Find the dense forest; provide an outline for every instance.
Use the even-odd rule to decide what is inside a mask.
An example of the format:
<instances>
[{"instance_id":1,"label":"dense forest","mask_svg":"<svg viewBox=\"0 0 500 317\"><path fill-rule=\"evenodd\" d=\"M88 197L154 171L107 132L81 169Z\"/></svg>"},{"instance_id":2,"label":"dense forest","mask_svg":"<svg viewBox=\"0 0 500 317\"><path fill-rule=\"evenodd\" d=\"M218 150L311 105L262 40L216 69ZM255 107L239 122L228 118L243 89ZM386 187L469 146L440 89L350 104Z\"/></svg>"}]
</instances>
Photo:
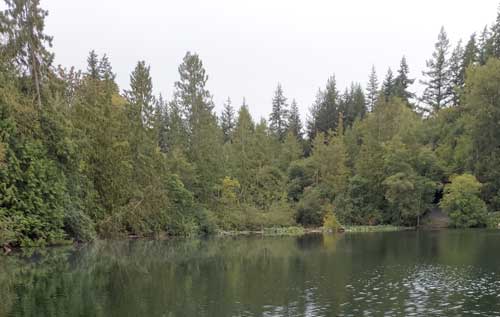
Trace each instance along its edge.
<instances>
[{"instance_id":1,"label":"dense forest","mask_svg":"<svg viewBox=\"0 0 500 317\"><path fill-rule=\"evenodd\" d=\"M139 61L130 75L129 90L118 88L110 59L90 51L85 70L55 66L50 37L44 30L44 21L49 13L40 7L39 0L5 0L6 9L0 16L0 244L28 246L129 235L146 236L163 233L184 236L213 233L219 230L251 230L273 227L303 226L318 227L327 219L336 218L342 224L389 224L415 227L426 212L438 206L448 214L454 227L496 226L499 222L500 192L500 14L495 22L478 34L472 34L466 43L451 44L444 29L440 31L421 83L425 89L421 96L413 93L410 87L415 83L404 56L396 73L389 69L381 84L374 67L369 75L366 87L354 82L341 90L333 74L319 92L305 123L301 122L297 103L286 96L286 89L278 84L271 100L269 119L254 120L244 99L235 104L228 98L221 114L215 113L212 95L206 86L209 77L198 54L187 52L178 69L179 76L171 100L154 95L148 62Z\"/></svg>"}]
</instances>

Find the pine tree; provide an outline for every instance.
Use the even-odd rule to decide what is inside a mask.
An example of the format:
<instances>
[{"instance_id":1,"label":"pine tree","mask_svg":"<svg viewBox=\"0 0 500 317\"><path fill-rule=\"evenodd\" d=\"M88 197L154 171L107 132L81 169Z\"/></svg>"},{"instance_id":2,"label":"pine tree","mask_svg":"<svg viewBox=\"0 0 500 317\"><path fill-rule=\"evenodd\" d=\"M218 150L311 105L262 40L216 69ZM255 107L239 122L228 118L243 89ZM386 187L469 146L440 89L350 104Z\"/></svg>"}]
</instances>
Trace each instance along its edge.
<instances>
[{"instance_id":1,"label":"pine tree","mask_svg":"<svg viewBox=\"0 0 500 317\"><path fill-rule=\"evenodd\" d=\"M488 29L488 26L485 26L482 32L478 42L478 58L480 65L485 65L487 61L492 54L492 38Z\"/></svg>"},{"instance_id":2,"label":"pine tree","mask_svg":"<svg viewBox=\"0 0 500 317\"><path fill-rule=\"evenodd\" d=\"M170 125L168 103L164 100L162 95L160 94L156 104L155 119L156 117L156 130L158 133L158 145L160 149L163 153L167 153L169 150L169 129Z\"/></svg>"},{"instance_id":3,"label":"pine tree","mask_svg":"<svg viewBox=\"0 0 500 317\"><path fill-rule=\"evenodd\" d=\"M187 52L178 70L181 79L175 83L175 89L173 101L182 113L187 122L188 133L191 133L201 116L212 112L213 106L212 97L209 91L205 88L208 78L202 62L198 55Z\"/></svg>"},{"instance_id":4,"label":"pine tree","mask_svg":"<svg viewBox=\"0 0 500 317\"><path fill-rule=\"evenodd\" d=\"M321 108L324 101L324 95L320 88L316 94L316 98L312 106L310 107L306 122L307 135L309 140L313 140L318 131L318 124L317 120L319 113L320 108Z\"/></svg>"},{"instance_id":5,"label":"pine tree","mask_svg":"<svg viewBox=\"0 0 500 317\"><path fill-rule=\"evenodd\" d=\"M302 124L298 107L297 102L293 98L290 108L290 113L288 119L288 129L298 140L302 140Z\"/></svg>"},{"instance_id":6,"label":"pine tree","mask_svg":"<svg viewBox=\"0 0 500 317\"><path fill-rule=\"evenodd\" d=\"M396 91L394 75L390 67L387 72L386 76L382 84L382 93L386 101L388 101L391 97L395 96Z\"/></svg>"},{"instance_id":7,"label":"pine tree","mask_svg":"<svg viewBox=\"0 0 500 317\"><path fill-rule=\"evenodd\" d=\"M335 76L331 76L328 80L325 90L322 95L322 99L320 101L319 108L315 119L316 123L317 132L323 132L328 133L329 130L336 131L337 126L338 122L339 112L339 93L337 87Z\"/></svg>"},{"instance_id":8,"label":"pine tree","mask_svg":"<svg viewBox=\"0 0 500 317\"><path fill-rule=\"evenodd\" d=\"M154 127L155 115L155 107L156 103L153 91L152 80L150 74L150 67L146 65L144 61L139 61L136 66L130 77L130 90L126 91L125 95L132 109L133 119L137 121L142 128L151 129Z\"/></svg>"},{"instance_id":9,"label":"pine tree","mask_svg":"<svg viewBox=\"0 0 500 317\"><path fill-rule=\"evenodd\" d=\"M411 99L414 98L414 94L407 90L410 86L414 83L415 79L411 79L408 77L409 73L409 67L406 60L406 56L403 56L400 63L400 67L398 71L398 75L395 79L395 95L401 98L408 104Z\"/></svg>"},{"instance_id":10,"label":"pine tree","mask_svg":"<svg viewBox=\"0 0 500 317\"><path fill-rule=\"evenodd\" d=\"M351 98L352 100L350 109L347 113L348 115L344 123L345 126L350 127L353 125L355 120L360 120L364 118L367 110L366 107L366 101L364 93L362 87L359 83L353 83L351 86Z\"/></svg>"},{"instance_id":11,"label":"pine tree","mask_svg":"<svg viewBox=\"0 0 500 317\"><path fill-rule=\"evenodd\" d=\"M366 91L367 91L367 99L366 97L368 111L373 111L374 108L379 94L379 85L377 76L375 68L375 66L372 66L372 69L369 78Z\"/></svg>"},{"instance_id":12,"label":"pine tree","mask_svg":"<svg viewBox=\"0 0 500 317\"><path fill-rule=\"evenodd\" d=\"M278 84L277 88L276 88L272 102L272 110L269 121L270 123L270 130L280 141L284 140L288 128L287 123L289 113L287 101L287 98L284 96L283 91L281 84Z\"/></svg>"},{"instance_id":13,"label":"pine tree","mask_svg":"<svg viewBox=\"0 0 500 317\"><path fill-rule=\"evenodd\" d=\"M448 59L449 41L446 32L443 26L439 34L437 43L435 45L435 50L431 59L426 62L428 70L422 73L429 79L421 82L426 86L421 100L430 107L433 112L437 112L442 108L447 107L450 103L453 96L451 81L450 64Z\"/></svg>"},{"instance_id":14,"label":"pine tree","mask_svg":"<svg viewBox=\"0 0 500 317\"><path fill-rule=\"evenodd\" d=\"M231 139L231 135L235 125L234 110L234 109L231 103L231 99L229 97L224 105L223 111L221 115L221 126L224 137L224 142L226 143L230 141Z\"/></svg>"},{"instance_id":15,"label":"pine tree","mask_svg":"<svg viewBox=\"0 0 500 317\"><path fill-rule=\"evenodd\" d=\"M208 78L202 62L198 55L188 52L178 69L180 78L175 84L174 97L171 108L170 121L179 120L175 116L175 111L182 110L184 126L177 126L179 137L183 139L182 132L187 131L185 146L186 156L195 168L195 180L191 189L194 193L196 198L205 203L209 203L214 199L219 180L222 179L222 165L223 161L222 154L223 135L217 123L217 119L213 111L212 97L206 86Z\"/></svg>"},{"instance_id":16,"label":"pine tree","mask_svg":"<svg viewBox=\"0 0 500 317\"><path fill-rule=\"evenodd\" d=\"M95 80L99 80L100 79L99 68L99 60L98 56L94 50L93 50L91 51L90 51L88 56L87 59L87 75L91 78Z\"/></svg>"},{"instance_id":17,"label":"pine tree","mask_svg":"<svg viewBox=\"0 0 500 317\"><path fill-rule=\"evenodd\" d=\"M475 33L471 35L469 40L466 45L465 48L463 56L462 68L465 70L471 65L477 64L478 60L478 49L476 43L476 35Z\"/></svg>"},{"instance_id":18,"label":"pine tree","mask_svg":"<svg viewBox=\"0 0 500 317\"><path fill-rule=\"evenodd\" d=\"M451 80L450 82L452 89L452 105L458 105L460 100L459 101L460 92L464 86L465 80L464 56L465 52L461 41L459 41L456 46L451 55L449 63L450 63L450 76Z\"/></svg>"},{"instance_id":19,"label":"pine tree","mask_svg":"<svg viewBox=\"0 0 500 317\"><path fill-rule=\"evenodd\" d=\"M45 21L48 11L41 9L39 0L4 0L7 7L5 11L0 13L0 29L3 39L6 43L1 53L11 59L14 64L22 74L28 73L33 83L34 94L39 110L42 106L42 89L43 83L49 71L50 66L53 60L53 54L48 51L52 44L52 37L44 34Z\"/></svg>"},{"instance_id":20,"label":"pine tree","mask_svg":"<svg viewBox=\"0 0 500 317\"><path fill-rule=\"evenodd\" d=\"M497 15L496 20L491 29L491 40L490 38L491 46L491 53L492 57L499 58L500 58L500 5L497 11Z\"/></svg>"}]
</instances>

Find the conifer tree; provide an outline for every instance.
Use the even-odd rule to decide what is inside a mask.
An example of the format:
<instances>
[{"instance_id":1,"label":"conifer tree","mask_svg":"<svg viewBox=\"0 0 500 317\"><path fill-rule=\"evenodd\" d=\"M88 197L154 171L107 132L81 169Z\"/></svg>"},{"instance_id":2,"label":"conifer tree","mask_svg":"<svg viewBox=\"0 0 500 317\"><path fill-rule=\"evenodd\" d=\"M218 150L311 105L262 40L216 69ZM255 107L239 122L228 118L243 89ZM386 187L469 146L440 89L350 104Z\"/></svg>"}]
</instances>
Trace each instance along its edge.
<instances>
[{"instance_id":1,"label":"conifer tree","mask_svg":"<svg viewBox=\"0 0 500 317\"><path fill-rule=\"evenodd\" d=\"M369 78L366 90L367 94L366 98L368 111L373 111L374 108L379 94L379 85L377 76L375 68L375 66L372 66L372 69Z\"/></svg>"},{"instance_id":2,"label":"conifer tree","mask_svg":"<svg viewBox=\"0 0 500 317\"><path fill-rule=\"evenodd\" d=\"M395 79L395 96L399 97L408 104L411 99L414 98L414 94L408 90L409 86L410 86L414 83L415 79L410 79L408 75L409 75L409 67L406 60L406 56L403 56L400 63L400 68L399 68L397 77Z\"/></svg>"},{"instance_id":3,"label":"conifer tree","mask_svg":"<svg viewBox=\"0 0 500 317\"><path fill-rule=\"evenodd\" d=\"M272 110L269 121L270 125L270 130L280 141L284 140L288 128L287 123L289 112L288 108L287 99L284 95L283 90L281 84L278 84L277 88L276 88L272 102Z\"/></svg>"},{"instance_id":4,"label":"conifer tree","mask_svg":"<svg viewBox=\"0 0 500 317\"><path fill-rule=\"evenodd\" d=\"M492 38L488 28L488 26L485 26L479 38L478 45L478 58L480 65L485 65L487 61L492 54Z\"/></svg>"},{"instance_id":5,"label":"conifer tree","mask_svg":"<svg viewBox=\"0 0 500 317\"><path fill-rule=\"evenodd\" d=\"M170 121L177 120L174 112L182 108L184 126L187 132L185 151L188 158L195 168L195 181L192 188L196 198L205 203L209 203L215 197L214 193L222 176L222 153L223 135L217 123L217 119L213 112L212 96L206 87L208 76L201 60L198 55L188 52L178 69L180 78L175 84L174 99L171 108ZM178 126L179 132L181 133L185 130Z\"/></svg>"},{"instance_id":6,"label":"conifer tree","mask_svg":"<svg viewBox=\"0 0 500 317\"><path fill-rule=\"evenodd\" d=\"M99 60L98 56L95 51L96 50L91 50L93 51L90 51L88 56L87 59L87 75L91 78L95 80L99 80L100 79L99 70Z\"/></svg>"},{"instance_id":7,"label":"conifer tree","mask_svg":"<svg viewBox=\"0 0 500 317\"><path fill-rule=\"evenodd\" d=\"M476 42L476 35L475 33L470 36L470 38L465 47L463 57L462 68L465 70L471 65L477 64L478 60L478 50Z\"/></svg>"},{"instance_id":8,"label":"conifer tree","mask_svg":"<svg viewBox=\"0 0 500 317\"><path fill-rule=\"evenodd\" d=\"M221 126L224 137L224 142L226 143L230 141L231 139L231 135L235 125L234 110L234 109L231 103L231 98L230 100L229 96L224 105L223 111L221 115Z\"/></svg>"},{"instance_id":9,"label":"conifer tree","mask_svg":"<svg viewBox=\"0 0 500 317\"><path fill-rule=\"evenodd\" d=\"M8 56L22 74L29 74L32 81L34 96L40 109L42 105L42 86L53 59L53 54L48 51L52 44L52 37L44 34L45 22L44 21L49 12L40 8L40 0L5 0L6 10L0 13L0 31L6 43L2 50L2 55Z\"/></svg>"},{"instance_id":10,"label":"conifer tree","mask_svg":"<svg viewBox=\"0 0 500 317\"><path fill-rule=\"evenodd\" d=\"M157 140L158 138L158 145L160 149L163 153L167 153L169 149L169 129L170 125L168 103L162 98L164 97L160 94L156 104L155 118L156 120L156 130L158 133Z\"/></svg>"},{"instance_id":11,"label":"conifer tree","mask_svg":"<svg viewBox=\"0 0 500 317\"><path fill-rule=\"evenodd\" d=\"M155 115L155 107L156 103L153 91L152 80L150 74L150 67L146 65L144 61L139 61L136 66L130 77L130 90L126 91L125 95L132 108L133 120L136 120L140 126L150 130L154 127Z\"/></svg>"},{"instance_id":12,"label":"conifer tree","mask_svg":"<svg viewBox=\"0 0 500 317\"><path fill-rule=\"evenodd\" d=\"M464 56L465 52L461 41L459 41L456 46L451 55L450 60L450 73L451 81L450 81L452 93L452 105L459 105L459 96L465 82L465 75L464 60Z\"/></svg>"},{"instance_id":13,"label":"conifer tree","mask_svg":"<svg viewBox=\"0 0 500 317\"><path fill-rule=\"evenodd\" d=\"M290 113L288 119L288 129L298 140L302 140L302 123L300 117L300 115L297 103L295 99L293 99L290 108Z\"/></svg>"},{"instance_id":14,"label":"conifer tree","mask_svg":"<svg viewBox=\"0 0 500 317\"><path fill-rule=\"evenodd\" d=\"M450 69L450 65L448 57L448 53L450 44L446 33L444 27L442 27L438 37L438 41L435 45L435 50L431 59L426 62L428 70L423 72L423 75L429 79L421 82L425 87L424 93L421 100L429 107L431 111L436 112L445 107L449 106L453 96Z\"/></svg>"},{"instance_id":15,"label":"conifer tree","mask_svg":"<svg viewBox=\"0 0 500 317\"><path fill-rule=\"evenodd\" d=\"M491 56L496 58L500 58L500 6L499 6L497 11L497 15L496 20L492 27L491 28L491 36L490 40L491 50Z\"/></svg>"},{"instance_id":16,"label":"conifer tree","mask_svg":"<svg viewBox=\"0 0 500 317\"><path fill-rule=\"evenodd\" d=\"M382 84L382 93L386 101L388 101L391 97L395 96L396 91L395 81L393 73L390 67L387 72L386 76Z\"/></svg>"}]
</instances>

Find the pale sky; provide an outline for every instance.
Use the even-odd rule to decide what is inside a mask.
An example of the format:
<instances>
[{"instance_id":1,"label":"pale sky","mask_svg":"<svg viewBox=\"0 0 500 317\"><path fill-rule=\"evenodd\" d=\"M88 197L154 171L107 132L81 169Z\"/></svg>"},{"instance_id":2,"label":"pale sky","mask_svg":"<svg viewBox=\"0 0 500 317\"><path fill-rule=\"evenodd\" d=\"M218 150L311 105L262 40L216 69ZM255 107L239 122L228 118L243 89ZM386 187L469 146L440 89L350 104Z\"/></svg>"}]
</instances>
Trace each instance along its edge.
<instances>
[{"instance_id":1,"label":"pale sky","mask_svg":"<svg viewBox=\"0 0 500 317\"><path fill-rule=\"evenodd\" d=\"M187 51L198 52L209 75L208 87L213 95L218 113L228 96L237 108L245 96L254 119L269 116L272 96L278 82L282 84L286 97L297 99L303 119L314 100L318 88L324 87L329 76L335 73L338 85L342 89L354 81L365 84L372 65L376 67L381 82L389 66L396 72L402 56L406 54L412 77L420 78L426 61L431 55L440 27L444 25L453 44L461 38L467 41L471 33L481 31L486 24L491 24L495 19L499 0L464 1L452 0L346 0L342 1L332 0L167 0L163 1L143 0L41 0L42 6L50 12L45 24L47 33L54 36L54 50L57 64L85 69L88 52L94 48L98 54L108 53L121 90L129 87L129 75L138 60L144 60L150 65L155 92L161 92L168 100L172 95L174 82L178 79L177 68Z\"/></svg>"}]
</instances>

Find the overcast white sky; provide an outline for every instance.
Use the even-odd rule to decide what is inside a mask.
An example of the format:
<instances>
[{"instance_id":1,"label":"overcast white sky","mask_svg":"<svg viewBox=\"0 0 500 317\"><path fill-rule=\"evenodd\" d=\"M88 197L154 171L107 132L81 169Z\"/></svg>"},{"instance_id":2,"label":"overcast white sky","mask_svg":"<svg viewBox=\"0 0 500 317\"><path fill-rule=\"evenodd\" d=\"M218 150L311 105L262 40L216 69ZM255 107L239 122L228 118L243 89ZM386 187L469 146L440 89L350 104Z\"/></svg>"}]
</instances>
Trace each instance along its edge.
<instances>
[{"instance_id":1,"label":"overcast white sky","mask_svg":"<svg viewBox=\"0 0 500 317\"><path fill-rule=\"evenodd\" d=\"M282 83L286 97L297 99L303 118L312 103L319 87L324 87L328 77L335 73L341 89L354 80L364 84L374 63L381 81L388 67L397 68L402 55L407 55L412 77L420 77L426 61L430 56L440 28L443 24L454 44L460 37L466 41L472 32L478 31L494 21L499 0L466 1L450 0L342 0L167 0L161 1L145 0L41 0L42 6L50 11L46 23L47 33L54 36L54 49L57 64L85 69L87 53L92 49L109 55L121 89L128 88L130 73L138 60L145 60L151 67L155 91L160 92L169 99L172 94L174 82L178 79L177 68L187 50L197 52L202 59L209 75L208 86L213 95L217 110L221 109L224 100L229 96L237 107L245 96L255 120L262 116L267 118L270 111L273 92L278 82Z\"/></svg>"}]
</instances>

